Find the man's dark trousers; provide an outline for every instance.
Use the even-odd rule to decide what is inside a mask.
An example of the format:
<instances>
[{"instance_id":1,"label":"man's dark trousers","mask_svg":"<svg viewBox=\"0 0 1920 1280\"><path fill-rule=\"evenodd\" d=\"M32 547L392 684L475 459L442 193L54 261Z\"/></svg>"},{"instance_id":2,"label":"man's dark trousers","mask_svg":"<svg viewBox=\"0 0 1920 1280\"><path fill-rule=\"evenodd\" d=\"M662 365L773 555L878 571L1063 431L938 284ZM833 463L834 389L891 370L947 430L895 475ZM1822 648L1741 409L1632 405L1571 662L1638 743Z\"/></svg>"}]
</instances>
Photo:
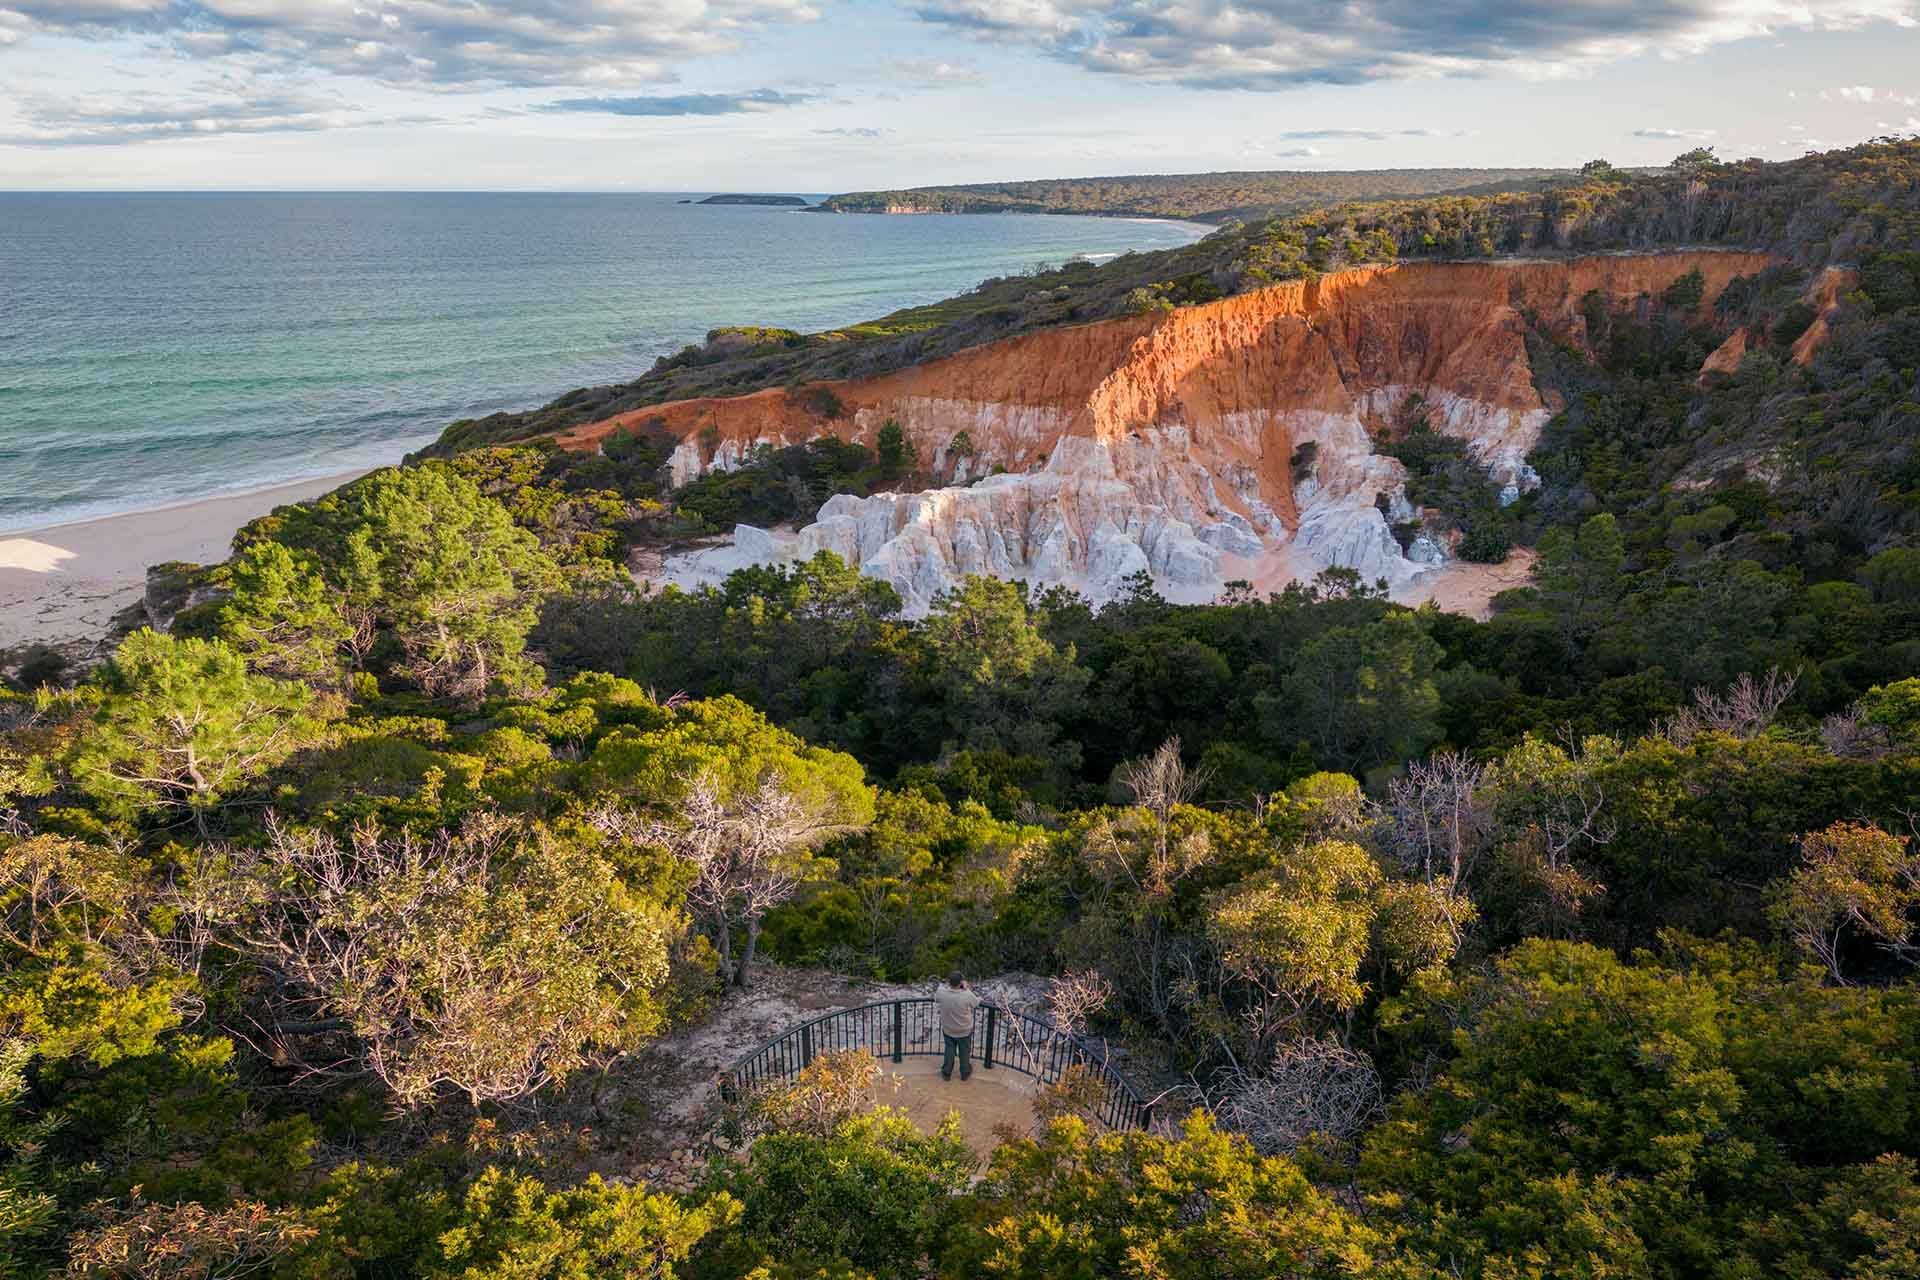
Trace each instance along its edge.
<instances>
[{"instance_id":1,"label":"man's dark trousers","mask_svg":"<svg viewBox=\"0 0 1920 1280\"><path fill-rule=\"evenodd\" d=\"M941 1074L943 1079L951 1079L954 1069L956 1057L958 1057L960 1078L964 1081L969 1079L972 1071L972 1035L960 1036L944 1035L945 1049Z\"/></svg>"}]
</instances>

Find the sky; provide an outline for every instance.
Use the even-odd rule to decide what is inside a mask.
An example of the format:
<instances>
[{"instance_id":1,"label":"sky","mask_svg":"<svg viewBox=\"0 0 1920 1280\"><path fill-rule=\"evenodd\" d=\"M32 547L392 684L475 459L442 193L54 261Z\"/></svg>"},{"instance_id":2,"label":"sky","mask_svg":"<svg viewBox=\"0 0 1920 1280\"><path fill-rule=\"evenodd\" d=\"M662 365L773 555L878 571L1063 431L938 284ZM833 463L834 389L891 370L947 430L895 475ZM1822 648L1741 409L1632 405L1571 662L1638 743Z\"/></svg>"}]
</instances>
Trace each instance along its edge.
<instances>
[{"instance_id":1,"label":"sky","mask_svg":"<svg viewBox=\"0 0 1920 1280\"><path fill-rule=\"evenodd\" d=\"M1661 163L1694 146L1778 160L1890 133L1920 133L1920 0L1349 0L461 0L0 0L0 189L327 189L754 191L816 193L954 182L1233 169L1327 169Z\"/></svg>"}]
</instances>

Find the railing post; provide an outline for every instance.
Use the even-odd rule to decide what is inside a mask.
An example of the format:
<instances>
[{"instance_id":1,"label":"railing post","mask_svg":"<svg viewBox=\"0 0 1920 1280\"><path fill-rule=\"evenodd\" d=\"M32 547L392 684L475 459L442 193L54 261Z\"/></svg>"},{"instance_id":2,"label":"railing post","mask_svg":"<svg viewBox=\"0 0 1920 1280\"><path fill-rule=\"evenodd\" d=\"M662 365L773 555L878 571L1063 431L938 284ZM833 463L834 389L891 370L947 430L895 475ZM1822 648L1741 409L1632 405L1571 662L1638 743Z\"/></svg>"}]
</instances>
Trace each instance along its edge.
<instances>
[{"instance_id":1,"label":"railing post","mask_svg":"<svg viewBox=\"0 0 1920 1280\"><path fill-rule=\"evenodd\" d=\"M903 1030L904 1012L904 1001L896 1000L893 1004L893 1040L892 1059L897 1065L903 1061L904 1053L904 1034Z\"/></svg>"},{"instance_id":2,"label":"railing post","mask_svg":"<svg viewBox=\"0 0 1920 1280\"><path fill-rule=\"evenodd\" d=\"M994 1065L994 1048L998 1009L990 1004L987 1008L986 1029L986 1038L982 1064L984 1069L992 1069Z\"/></svg>"},{"instance_id":3,"label":"railing post","mask_svg":"<svg viewBox=\"0 0 1920 1280\"><path fill-rule=\"evenodd\" d=\"M810 1066L813 1060L813 1050L811 1030L810 1025L802 1025L801 1032L802 1068Z\"/></svg>"},{"instance_id":4,"label":"railing post","mask_svg":"<svg viewBox=\"0 0 1920 1280\"><path fill-rule=\"evenodd\" d=\"M1140 1115L1141 1127L1143 1131L1151 1133L1153 1126L1155 1105L1151 1100L1141 1104Z\"/></svg>"}]
</instances>

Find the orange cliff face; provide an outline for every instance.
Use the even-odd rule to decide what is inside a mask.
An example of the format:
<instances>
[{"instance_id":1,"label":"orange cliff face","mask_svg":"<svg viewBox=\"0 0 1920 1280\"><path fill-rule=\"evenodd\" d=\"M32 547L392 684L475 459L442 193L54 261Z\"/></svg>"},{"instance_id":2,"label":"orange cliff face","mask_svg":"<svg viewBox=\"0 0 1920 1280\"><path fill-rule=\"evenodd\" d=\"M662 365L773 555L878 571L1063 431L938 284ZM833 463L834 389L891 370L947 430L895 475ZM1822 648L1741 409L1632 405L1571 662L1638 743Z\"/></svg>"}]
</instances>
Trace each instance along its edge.
<instances>
[{"instance_id":1,"label":"orange cliff face","mask_svg":"<svg viewBox=\"0 0 1920 1280\"><path fill-rule=\"evenodd\" d=\"M1276 582L1332 564L1349 565L1408 594L1447 566L1447 547L1428 536L1403 551L1379 505L1401 522L1418 516L1405 501L1400 464L1374 452L1373 443L1422 412L1435 429L1461 439L1511 496L1538 482L1525 462L1552 410L1534 384L1524 342L1530 322L1558 340L1584 345L1583 298L1596 290L1612 305L1643 305L1694 269L1704 278L1701 318L1730 280L1771 265L1767 254L1704 251L1578 258L1362 267L1174 311L1036 332L874 378L655 405L560 434L562 447L589 448L620 428L654 422L680 439L672 461L676 482L742 463L757 444L787 445L826 435L870 443L886 420L899 421L924 465L949 486L922 494L832 498L811 527L789 538L742 530L742 546L687 568L692 576L829 548L900 587L911 611L969 571L1068 583L1102 599L1142 568L1173 598L1208 598L1233 576Z\"/></svg>"}]
</instances>

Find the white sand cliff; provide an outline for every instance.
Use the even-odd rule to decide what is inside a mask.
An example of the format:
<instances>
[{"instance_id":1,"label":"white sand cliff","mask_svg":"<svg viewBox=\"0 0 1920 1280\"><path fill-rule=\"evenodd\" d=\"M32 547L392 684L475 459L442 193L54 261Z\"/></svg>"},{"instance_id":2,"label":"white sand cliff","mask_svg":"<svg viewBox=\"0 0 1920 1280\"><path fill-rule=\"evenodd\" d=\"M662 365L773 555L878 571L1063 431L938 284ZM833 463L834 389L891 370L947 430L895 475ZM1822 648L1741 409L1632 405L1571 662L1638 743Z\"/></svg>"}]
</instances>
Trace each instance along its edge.
<instances>
[{"instance_id":1,"label":"white sand cliff","mask_svg":"<svg viewBox=\"0 0 1920 1280\"><path fill-rule=\"evenodd\" d=\"M560 447L593 450L612 432L638 427L676 437L670 465L676 483L746 464L758 451L830 436L873 446L883 425L896 422L934 486L920 492L832 497L804 529L777 531L739 527L729 544L670 559L661 575L682 585L714 581L743 565L788 563L828 549L899 590L910 616L972 572L1071 587L1102 603L1141 571L1171 600L1210 601L1236 579L1270 590L1340 565L1408 600L1459 599L1478 612L1498 576L1452 561L1448 522L1409 504L1402 465L1377 448L1419 423L1463 443L1509 503L1540 483L1526 461L1556 407L1533 381L1529 336L1585 347L1585 298L1597 294L1616 306L1640 306L1691 272L1701 277L1699 320L1714 322L1708 303L1731 279L1766 267L1766 254L1694 251L1359 267L1168 312L1035 331L871 377L656 404L558 433ZM1403 547L1394 526L1424 525Z\"/></svg>"},{"instance_id":2,"label":"white sand cliff","mask_svg":"<svg viewBox=\"0 0 1920 1280\"><path fill-rule=\"evenodd\" d=\"M1383 494L1395 519L1412 520L1399 462L1376 454L1358 418L1319 414L1294 423L1294 437L1319 445L1313 470L1292 489L1298 527L1290 530L1261 496L1257 476L1224 477L1252 518L1218 500L1220 481L1175 432L1153 431L1140 449L1122 449L1125 474L1106 443L1084 437L1060 436L1042 469L916 492L834 497L821 507L816 521L792 533L739 525L727 544L667 559L662 578L685 587L717 583L741 567L795 563L827 550L899 591L907 616L924 616L935 597L974 573L1072 588L1099 605L1118 597L1130 578L1145 572L1163 597L1186 604L1214 601L1234 579L1281 585L1331 566L1352 567L1368 582L1384 579L1397 598L1428 598L1447 592L1434 581L1456 568L1439 541L1424 535L1403 551L1376 501ZM1499 435L1465 437L1474 457L1491 459L1495 477L1515 495L1539 483L1523 463L1500 472L1501 462L1531 450L1546 414L1527 414L1517 429L1505 416L1468 412L1442 419L1442 427L1498 421ZM741 464L750 451L713 459L720 470Z\"/></svg>"}]
</instances>

